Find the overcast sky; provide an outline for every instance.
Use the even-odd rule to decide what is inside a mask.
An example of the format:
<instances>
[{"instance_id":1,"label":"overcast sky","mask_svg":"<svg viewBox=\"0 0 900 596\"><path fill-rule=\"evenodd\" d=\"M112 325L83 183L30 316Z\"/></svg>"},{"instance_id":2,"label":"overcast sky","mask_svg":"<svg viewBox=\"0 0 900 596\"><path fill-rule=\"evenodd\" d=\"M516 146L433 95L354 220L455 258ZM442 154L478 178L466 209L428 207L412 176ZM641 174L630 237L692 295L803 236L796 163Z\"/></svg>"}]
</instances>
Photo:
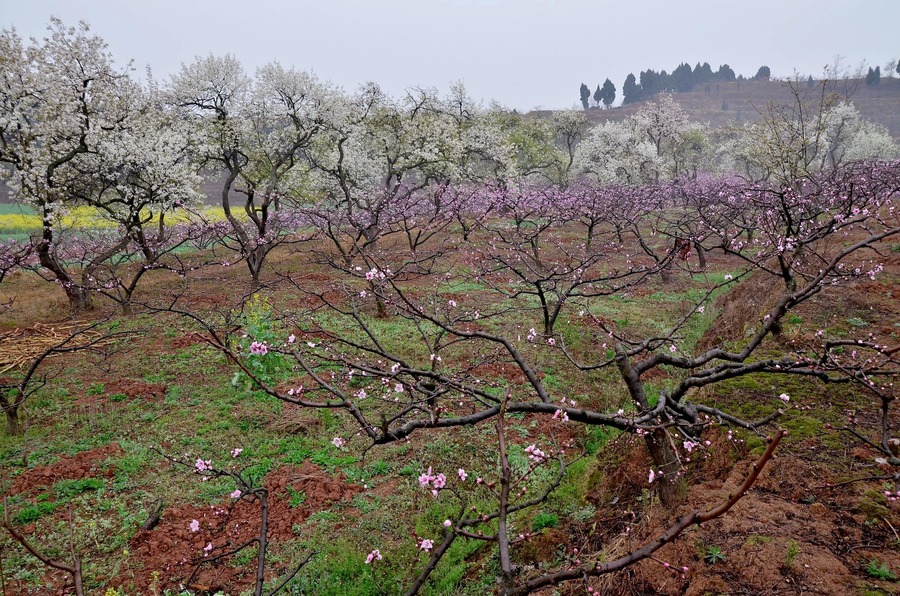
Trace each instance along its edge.
<instances>
[{"instance_id":1,"label":"overcast sky","mask_svg":"<svg viewBox=\"0 0 900 596\"><path fill-rule=\"evenodd\" d=\"M771 68L773 76L789 76L795 71L816 76L839 55L849 68L864 60L874 67L900 56L900 40L895 36L900 18L900 0L614 0L296 0L283 2L219 0L0 0L0 21L5 29L13 25L22 37L43 37L51 14L71 25L83 19L109 44L118 64L132 60L141 69L149 63L158 79L164 80L198 55L233 53L249 72L272 59L314 73L351 91L367 80L375 81L394 96L411 86L433 86L445 91L450 81L463 80L472 96L486 103L493 99L513 109L564 108L577 104L579 83L587 83L592 91L608 76L617 88L617 102L627 73L649 69L671 71L681 62L709 62L714 69L727 62L737 74L752 76L763 63Z\"/></svg>"}]
</instances>

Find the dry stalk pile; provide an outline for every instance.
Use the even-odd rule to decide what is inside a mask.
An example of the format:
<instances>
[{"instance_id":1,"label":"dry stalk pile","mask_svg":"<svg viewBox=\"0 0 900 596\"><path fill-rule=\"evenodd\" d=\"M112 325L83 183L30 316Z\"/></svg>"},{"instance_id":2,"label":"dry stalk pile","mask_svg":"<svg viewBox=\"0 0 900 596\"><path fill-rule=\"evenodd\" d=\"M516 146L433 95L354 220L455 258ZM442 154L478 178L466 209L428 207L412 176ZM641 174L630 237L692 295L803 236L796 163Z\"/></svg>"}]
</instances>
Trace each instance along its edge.
<instances>
[{"instance_id":1,"label":"dry stalk pile","mask_svg":"<svg viewBox=\"0 0 900 596\"><path fill-rule=\"evenodd\" d=\"M113 341L112 337L103 338L104 333L100 330L88 329L78 332L84 327L82 323L76 321L69 323L56 323L50 324L38 323L29 328L17 328L11 331L0 334L0 375L14 369L23 367L48 350L63 343L68 338L73 338L65 346L74 349L87 346L98 347ZM72 337L77 333L78 337Z\"/></svg>"}]
</instances>

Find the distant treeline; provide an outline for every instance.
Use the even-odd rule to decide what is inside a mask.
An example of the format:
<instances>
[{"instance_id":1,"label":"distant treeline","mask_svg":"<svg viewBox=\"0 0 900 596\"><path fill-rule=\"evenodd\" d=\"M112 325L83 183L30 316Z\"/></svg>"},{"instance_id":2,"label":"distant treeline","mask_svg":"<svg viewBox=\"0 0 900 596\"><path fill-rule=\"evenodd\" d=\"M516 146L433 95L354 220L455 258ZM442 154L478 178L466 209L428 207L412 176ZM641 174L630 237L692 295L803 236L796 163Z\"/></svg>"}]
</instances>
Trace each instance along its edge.
<instances>
[{"instance_id":1,"label":"distant treeline","mask_svg":"<svg viewBox=\"0 0 900 596\"><path fill-rule=\"evenodd\" d=\"M638 79L632 72L627 76L622 87L623 105L638 102L666 91L686 92L694 90L698 86L746 79L743 75L736 75L733 69L727 64L720 65L714 72L708 62L699 63L693 68L686 62L681 64L670 73L665 70L658 72L651 69L641 71ZM602 86L598 85L592 96L588 85L582 83L580 89L580 99L584 109L590 109L592 97L596 108L602 103L608 109L616 99L616 88L607 77ZM768 80L771 74L769 66L762 65L750 80Z\"/></svg>"}]
</instances>

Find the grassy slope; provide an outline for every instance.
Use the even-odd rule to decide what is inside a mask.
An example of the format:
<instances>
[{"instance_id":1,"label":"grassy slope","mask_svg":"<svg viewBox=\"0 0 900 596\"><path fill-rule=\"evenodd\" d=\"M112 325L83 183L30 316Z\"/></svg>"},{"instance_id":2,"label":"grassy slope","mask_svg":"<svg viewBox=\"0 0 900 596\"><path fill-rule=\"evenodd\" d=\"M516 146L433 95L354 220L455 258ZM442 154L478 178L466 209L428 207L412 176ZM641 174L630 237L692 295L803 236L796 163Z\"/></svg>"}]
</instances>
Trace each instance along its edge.
<instances>
[{"instance_id":1,"label":"grassy slope","mask_svg":"<svg viewBox=\"0 0 900 596\"><path fill-rule=\"evenodd\" d=\"M294 593L368 594L408 579L417 557L413 536L434 536L449 511L446 500L434 500L417 487L416 478L429 464L487 474L494 464L494 432L488 427L416 436L408 443L374 449L362 456L363 441L353 439L345 452L331 446L331 438L352 431L348 421L329 413L301 413L234 380L232 368L194 336L190 325L179 319L141 316L118 323L142 333L101 367L85 356L52 362L55 377L29 403L29 430L26 439L3 437L1 451L6 477L14 479L42 466L60 466L67 458L116 442L122 452L103 457L86 477L96 482L76 485L50 477L7 503L15 521L54 556L64 557L70 529L85 564L90 590L105 589L116 578L141 577L143 562L135 560L130 541L158 496L164 496L168 507L203 507L226 503L233 486L221 481L202 483L186 471L166 465L154 447L176 455L230 463L229 450L241 445L240 464L259 480L280 466L297 466L307 460L361 490L349 500L335 502L303 519L273 544L272 560L284 569L314 549L319 553L293 583ZM561 562L560 554L587 543L603 549L616 542L623 526L605 519L631 509L653 529L653 498L646 490L646 467L641 450L620 444L597 457L579 461L555 496L543 507L517 520L518 527L542 527L546 532L523 554L525 564L545 560ZM865 397L845 388L829 389L813 383L752 378L721 385L706 396L711 401L746 408L747 414L766 414L779 403L772 397L786 390L797 404L781 422L793 433L786 454L812 451L818 476L809 483L861 475L846 449L853 444L825 426L838 424L849 407L869 417L872 409ZM896 340L896 305L883 301L866 306L876 287L818 303L788 324L782 341L805 340L820 327L837 336L860 324L886 331ZM675 309L659 308L660 304L677 305L694 294L684 273L674 285L654 284L633 296L602 302L594 314L615 320L622 327L649 329L664 325ZM626 402L614 377L604 373L582 376L570 375L561 356L543 346L526 347L552 391L613 409ZM490 547L460 541L438 570L426 593L483 593L492 587L497 563ZM710 578L729 577L754 571L726 562L707 568L696 560L696 541L720 548L737 561L743 546L728 535L706 531L685 538L669 560L696 568L692 580L696 586ZM234 267L194 281L188 301L199 309L229 309L236 291L245 281L245 269ZM46 591L48 581L59 587L62 577L50 575L3 537L3 574L21 590ZM880 520L898 521L874 482L849 487L850 502L839 504L862 514L864 523L886 529ZM26 326L48 315L36 303L47 287L24 276L0 291L21 296L4 318ZM523 416L510 424L520 451L529 442L547 441L548 426ZM277 256L278 267L303 269L299 283L319 288L327 272L307 270L286 254ZM304 297L283 289L268 296L276 312L301 310ZM761 444L755 437L738 434L721 448L741 458ZM688 350L716 320L712 307L691 326L683 348ZM579 444L594 455L611 436L589 429L575 433ZM573 346L583 327L571 312L558 328ZM898 567L894 547L885 542L864 552ZM398 321L387 321L380 330L400 344L411 330ZM144 298L161 298L172 283L160 274L145 291ZM894 264L876 288L885 293L900 282L895 251ZM379 548L386 558L374 575L362 561L371 548ZM649 568L641 567L635 586L666 585ZM776 543L798 542L802 562L816 539L797 534ZM162 386L159 396L147 391L129 396L125 382ZM630 494L618 473L631 465L638 477ZM523 309L518 316L524 329L537 323L537 314ZM293 378L287 363L272 370L276 381ZM714 481L717 472L701 465L696 482ZM716 262L712 274L716 280L730 270L728 263ZM860 586L870 581L862 566L853 568ZM766 489L776 497L795 502L794 496L780 493L777 484ZM65 318L62 299L48 316ZM774 527L753 529L756 535L772 538ZM128 594L149 593L148 584L137 584ZM230 562L231 567L250 567L249 557ZM476 301L479 288L472 286L463 294ZM661 377L652 387L661 390L672 381ZM274 326L271 332L283 337L290 329ZM614 508L604 494L620 495ZM870 534L870 544L882 535Z\"/></svg>"}]
</instances>

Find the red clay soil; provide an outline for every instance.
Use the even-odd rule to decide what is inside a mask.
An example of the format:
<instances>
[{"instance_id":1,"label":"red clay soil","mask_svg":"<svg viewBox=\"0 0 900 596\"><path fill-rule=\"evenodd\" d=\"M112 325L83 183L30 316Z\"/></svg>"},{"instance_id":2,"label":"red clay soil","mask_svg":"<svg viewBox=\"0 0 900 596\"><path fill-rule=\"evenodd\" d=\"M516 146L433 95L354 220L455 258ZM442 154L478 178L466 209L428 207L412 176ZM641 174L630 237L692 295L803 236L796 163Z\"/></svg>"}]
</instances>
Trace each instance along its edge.
<instances>
[{"instance_id":1,"label":"red clay soil","mask_svg":"<svg viewBox=\"0 0 900 596\"><path fill-rule=\"evenodd\" d=\"M791 445L770 461L752 489L724 516L689 530L645 560L624 572L568 584L539 594L584 594L589 586L599 594L657 594L695 596L726 594L812 594L849 595L895 593L895 583L876 580L864 571L869 561L877 559L896 572L900 567L899 539L892 530L900 520L900 505L880 499L871 482L828 488L836 480L826 467L812 463L806 452L816 447L813 441ZM543 532L522 548L523 563L533 564L559 557L563 552L604 553L609 560L640 547L662 534L675 520L695 510L705 511L724 501L745 478L754 462L740 444L734 445L721 434L715 435L684 504L670 513L654 502L649 508L641 496L647 485L648 455L639 442L616 442L608 447L616 454L588 498L598 509L592 520ZM717 547L726 558L711 563L703 560L710 547ZM859 462L870 461L873 453L858 453ZM736 456L741 459L735 466L730 463Z\"/></svg>"},{"instance_id":2,"label":"red clay soil","mask_svg":"<svg viewBox=\"0 0 900 596\"><path fill-rule=\"evenodd\" d=\"M22 473L16 477L8 494L10 496L21 494L25 496L33 496L62 480L102 476L106 478L111 477L114 471L112 467L103 469L99 463L112 457L121 456L123 452L117 443L111 443L102 447L81 452L73 456L63 456L57 461L52 464L36 467Z\"/></svg>"},{"instance_id":3,"label":"red clay soil","mask_svg":"<svg viewBox=\"0 0 900 596\"><path fill-rule=\"evenodd\" d=\"M161 522L152 530L139 532L131 541L132 556L127 565L111 583L125 588L128 593L146 593L154 584L159 591L167 589L177 590L184 587L210 594L220 590L230 593L238 593L253 586L256 563L235 566L230 556L210 563L202 563L257 537L261 518L259 503L244 499L232 506L230 501L218 506L203 507L186 504L170 505L163 510ZM332 477L307 460L299 467L281 467L267 475L264 485L269 491L268 536L269 544L296 538L293 528L315 512L326 509L336 502L349 500L361 489L340 478ZM305 494L304 502L294 507L290 506L291 490ZM267 580L289 570L274 565L266 569ZM199 521L200 530L192 533L190 525L193 520ZM188 580L199 564L200 568L188 586ZM205 556L203 548L210 544L212 548Z\"/></svg>"},{"instance_id":4,"label":"red clay soil","mask_svg":"<svg viewBox=\"0 0 900 596\"><path fill-rule=\"evenodd\" d=\"M862 588L877 589L880 583L866 576L862 569L871 557L876 556L895 570L900 562L900 555L888 546L890 539L872 524L866 524L866 517L846 498L820 494L821 500L806 502L796 497L810 490L810 484L822 481L808 463L792 455L770 462L754 488L723 517L682 535L677 541L658 550L655 561L646 560L638 565L633 576L634 586L653 593L700 596L706 594L810 594L857 595ZM725 499L749 471L751 461L745 460L736 466L726 480L705 482L692 488L691 498L677 512L681 515L697 509L708 509ZM638 534L643 541L659 533L676 518L658 510L650 513L649 522ZM703 556L711 546L719 548L726 559L716 562L703 561ZM672 573L671 568L689 567L687 573Z\"/></svg>"},{"instance_id":5,"label":"red clay soil","mask_svg":"<svg viewBox=\"0 0 900 596\"><path fill-rule=\"evenodd\" d=\"M146 400L160 400L166 397L167 387L164 383L150 383L142 381L126 379L107 384L105 394L123 394L130 398L142 398Z\"/></svg>"}]
</instances>

